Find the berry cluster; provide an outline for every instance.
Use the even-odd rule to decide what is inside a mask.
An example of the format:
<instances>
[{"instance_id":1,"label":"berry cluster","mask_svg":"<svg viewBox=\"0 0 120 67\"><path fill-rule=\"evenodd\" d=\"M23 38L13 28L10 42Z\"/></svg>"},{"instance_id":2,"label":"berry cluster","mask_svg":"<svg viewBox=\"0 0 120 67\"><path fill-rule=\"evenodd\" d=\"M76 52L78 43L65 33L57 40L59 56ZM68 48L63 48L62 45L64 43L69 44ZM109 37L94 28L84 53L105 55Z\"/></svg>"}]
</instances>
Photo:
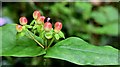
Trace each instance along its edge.
<instances>
[{"instance_id":1,"label":"berry cluster","mask_svg":"<svg viewBox=\"0 0 120 67\"><path fill-rule=\"evenodd\" d=\"M61 30L62 28L62 23L60 22L56 22L54 26L54 30L52 27L52 25L50 21L49 22L50 18L48 18L46 22L44 20L47 18L43 16L42 17L40 11L37 11L37 10L33 12L33 18L34 18L32 22L31 21L30 25L27 25L28 21L26 17L21 17L19 20L21 25L16 25L16 29L18 32L19 33L23 33L21 32L25 31L29 29L29 31L33 33L37 36L43 39L43 40L47 39L48 40L52 40L53 42L53 39L59 40L59 38L65 38L64 35Z\"/></svg>"}]
</instances>

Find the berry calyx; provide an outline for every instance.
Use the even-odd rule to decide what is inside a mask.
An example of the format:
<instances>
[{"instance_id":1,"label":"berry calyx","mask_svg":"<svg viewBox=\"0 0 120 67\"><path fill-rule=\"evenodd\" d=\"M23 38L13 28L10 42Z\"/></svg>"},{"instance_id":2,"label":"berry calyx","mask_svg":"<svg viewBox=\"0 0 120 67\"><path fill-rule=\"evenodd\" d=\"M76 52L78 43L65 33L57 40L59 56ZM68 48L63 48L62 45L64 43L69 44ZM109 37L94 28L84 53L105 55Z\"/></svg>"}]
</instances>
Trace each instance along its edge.
<instances>
[{"instance_id":1,"label":"berry calyx","mask_svg":"<svg viewBox=\"0 0 120 67\"><path fill-rule=\"evenodd\" d=\"M52 24L50 22L46 22L44 25L44 30L46 31L50 31L52 28Z\"/></svg>"},{"instance_id":2,"label":"berry calyx","mask_svg":"<svg viewBox=\"0 0 120 67\"><path fill-rule=\"evenodd\" d=\"M28 21L26 17L21 17L19 20L21 25L26 25Z\"/></svg>"},{"instance_id":3,"label":"berry calyx","mask_svg":"<svg viewBox=\"0 0 120 67\"><path fill-rule=\"evenodd\" d=\"M21 32L22 30L22 26L20 25L16 25L16 28L17 32Z\"/></svg>"},{"instance_id":4,"label":"berry calyx","mask_svg":"<svg viewBox=\"0 0 120 67\"><path fill-rule=\"evenodd\" d=\"M53 32L49 31L51 32L47 32L46 31L45 36L47 39L51 39L53 36Z\"/></svg>"},{"instance_id":5,"label":"berry calyx","mask_svg":"<svg viewBox=\"0 0 120 67\"><path fill-rule=\"evenodd\" d=\"M44 23L45 17L43 16L39 16L41 17L38 17L36 21L37 21L38 24L40 24Z\"/></svg>"},{"instance_id":6,"label":"berry calyx","mask_svg":"<svg viewBox=\"0 0 120 67\"><path fill-rule=\"evenodd\" d=\"M33 12L33 18L36 19L41 16L40 11L37 10Z\"/></svg>"},{"instance_id":7,"label":"berry calyx","mask_svg":"<svg viewBox=\"0 0 120 67\"><path fill-rule=\"evenodd\" d=\"M55 23L55 27L54 31L57 33L59 33L59 32L62 28L62 23L61 22L57 22Z\"/></svg>"}]
</instances>

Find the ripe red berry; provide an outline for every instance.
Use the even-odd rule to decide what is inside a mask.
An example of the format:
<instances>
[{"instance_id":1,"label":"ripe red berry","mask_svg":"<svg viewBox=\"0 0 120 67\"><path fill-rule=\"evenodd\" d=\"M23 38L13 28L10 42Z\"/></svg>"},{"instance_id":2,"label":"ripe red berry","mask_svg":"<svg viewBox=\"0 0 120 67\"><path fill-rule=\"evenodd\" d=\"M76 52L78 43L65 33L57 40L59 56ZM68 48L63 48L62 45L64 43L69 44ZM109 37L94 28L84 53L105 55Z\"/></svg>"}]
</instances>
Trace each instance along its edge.
<instances>
[{"instance_id":1,"label":"ripe red berry","mask_svg":"<svg viewBox=\"0 0 120 67\"><path fill-rule=\"evenodd\" d=\"M55 24L55 28L54 30L57 34L62 28L62 23L61 22L57 22Z\"/></svg>"},{"instance_id":2,"label":"ripe red berry","mask_svg":"<svg viewBox=\"0 0 120 67\"><path fill-rule=\"evenodd\" d=\"M16 25L16 30L19 32L23 31L22 30L22 26L20 25Z\"/></svg>"},{"instance_id":3,"label":"ripe red berry","mask_svg":"<svg viewBox=\"0 0 120 67\"><path fill-rule=\"evenodd\" d=\"M39 16L41 17L38 17L36 21L37 21L38 24L40 24L44 23L45 17L43 16Z\"/></svg>"},{"instance_id":4,"label":"ripe red berry","mask_svg":"<svg viewBox=\"0 0 120 67\"><path fill-rule=\"evenodd\" d=\"M33 18L36 19L41 16L40 11L37 10L33 12Z\"/></svg>"},{"instance_id":5,"label":"ripe red berry","mask_svg":"<svg viewBox=\"0 0 120 67\"><path fill-rule=\"evenodd\" d=\"M26 25L28 21L26 17L21 17L19 20L21 25Z\"/></svg>"},{"instance_id":6,"label":"ripe red berry","mask_svg":"<svg viewBox=\"0 0 120 67\"><path fill-rule=\"evenodd\" d=\"M50 31L52 28L52 24L50 22L46 22L44 25L44 30L46 31Z\"/></svg>"}]
</instances>

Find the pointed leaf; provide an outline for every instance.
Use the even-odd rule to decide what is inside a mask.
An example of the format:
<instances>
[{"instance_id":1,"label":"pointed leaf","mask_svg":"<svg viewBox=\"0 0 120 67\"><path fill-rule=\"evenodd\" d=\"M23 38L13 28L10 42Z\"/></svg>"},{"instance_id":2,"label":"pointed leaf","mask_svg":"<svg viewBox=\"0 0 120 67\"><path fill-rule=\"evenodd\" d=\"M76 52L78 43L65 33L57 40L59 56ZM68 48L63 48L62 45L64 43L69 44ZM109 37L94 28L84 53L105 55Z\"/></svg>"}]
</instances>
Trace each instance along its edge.
<instances>
[{"instance_id":1,"label":"pointed leaf","mask_svg":"<svg viewBox=\"0 0 120 67\"><path fill-rule=\"evenodd\" d=\"M118 64L118 50L110 46L96 46L89 44L81 39L76 37L72 37L68 38L64 40L59 42L52 47L47 50L47 54L44 56L47 58L53 58L65 60L79 65L114 65Z\"/></svg>"}]
</instances>

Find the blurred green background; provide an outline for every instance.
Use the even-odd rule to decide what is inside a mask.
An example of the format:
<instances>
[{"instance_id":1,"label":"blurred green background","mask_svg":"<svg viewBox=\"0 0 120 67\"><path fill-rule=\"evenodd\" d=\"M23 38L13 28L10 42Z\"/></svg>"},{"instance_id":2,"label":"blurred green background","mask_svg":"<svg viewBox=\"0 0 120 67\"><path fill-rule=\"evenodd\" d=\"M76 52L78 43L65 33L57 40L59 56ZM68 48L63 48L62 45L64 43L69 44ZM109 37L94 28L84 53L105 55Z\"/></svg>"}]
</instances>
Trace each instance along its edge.
<instances>
[{"instance_id":1,"label":"blurred green background","mask_svg":"<svg viewBox=\"0 0 120 67\"><path fill-rule=\"evenodd\" d=\"M2 2L2 16L3 18L6 17L10 19L12 21L8 21L6 22L11 22L19 24L19 18L22 16L26 16L28 20L28 24L33 20L32 13L36 10L40 10L42 15L46 16L47 17L51 17L53 25L56 21L60 21L63 23L63 27L62 30L64 33L66 38L73 36L82 38L84 40L88 42L97 46L111 45L112 46L118 49L120 49L119 46L119 40L120 38L118 32L118 20L120 20L118 17L120 14L119 15L120 10L119 6L120 2ZM39 65L42 63L44 63L39 61L43 59L41 57L31 58L26 58L28 57L23 58L11 57L2 57L2 65L11 65L11 67L21 64L21 67L29 67L29 65L38 65L38 67L44 67ZM79 66L69 62L61 60L54 59L50 59L47 64L49 64L45 67L63 67L68 66L75 67L79 67ZM110 67L108 66L102 66L105 67ZM87 66L82 66L85 67Z\"/></svg>"}]
</instances>

